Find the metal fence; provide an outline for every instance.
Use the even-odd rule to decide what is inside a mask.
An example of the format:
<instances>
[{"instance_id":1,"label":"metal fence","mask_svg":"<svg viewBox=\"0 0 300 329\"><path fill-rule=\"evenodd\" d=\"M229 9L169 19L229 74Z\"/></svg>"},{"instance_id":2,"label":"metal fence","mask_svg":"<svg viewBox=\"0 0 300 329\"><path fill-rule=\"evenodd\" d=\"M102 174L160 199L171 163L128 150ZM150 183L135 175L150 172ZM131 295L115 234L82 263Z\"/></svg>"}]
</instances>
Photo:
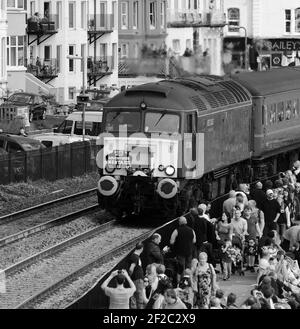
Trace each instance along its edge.
<instances>
[{"instance_id":1,"label":"metal fence","mask_svg":"<svg viewBox=\"0 0 300 329\"><path fill-rule=\"evenodd\" d=\"M42 179L52 181L69 177L79 176L96 170L96 157L101 147L94 141L91 142L87 141L61 145L56 147L38 150L34 151L11 154L0 155L0 184L2 185L30 180L34 181Z\"/></svg>"}]
</instances>

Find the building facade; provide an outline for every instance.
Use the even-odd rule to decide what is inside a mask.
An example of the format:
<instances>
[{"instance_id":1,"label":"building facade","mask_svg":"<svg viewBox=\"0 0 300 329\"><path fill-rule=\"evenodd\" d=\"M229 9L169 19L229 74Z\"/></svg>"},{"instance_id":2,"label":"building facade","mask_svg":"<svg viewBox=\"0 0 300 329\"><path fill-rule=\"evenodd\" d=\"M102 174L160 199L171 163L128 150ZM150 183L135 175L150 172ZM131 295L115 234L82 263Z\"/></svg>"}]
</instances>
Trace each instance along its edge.
<instances>
[{"instance_id":1,"label":"building facade","mask_svg":"<svg viewBox=\"0 0 300 329\"><path fill-rule=\"evenodd\" d=\"M0 99L5 96L7 95L7 75L6 64L7 66L6 52L7 32L8 28L7 19L6 4L6 0L0 0Z\"/></svg>"},{"instance_id":2,"label":"building facade","mask_svg":"<svg viewBox=\"0 0 300 329\"><path fill-rule=\"evenodd\" d=\"M167 0L118 0L119 11L119 87L128 86L140 83L147 82L150 78L157 79L166 75L164 57L167 52L166 42L167 32L167 22L166 20Z\"/></svg>"},{"instance_id":3,"label":"building facade","mask_svg":"<svg viewBox=\"0 0 300 329\"><path fill-rule=\"evenodd\" d=\"M27 46L26 29L27 0L6 0L7 12L7 20L8 24L7 33L7 40L6 47L7 53L6 57L7 69L7 85L9 93L11 93L20 90L25 91L26 87L25 85L26 61Z\"/></svg>"},{"instance_id":4,"label":"building facade","mask_svg":"<svg viewBox=\"0 0 300 329\"><path fill-rule=\"evenodd\" d=\"M293 65L299 65L300 53L300 3L296 0L276 1L266 0L262 1L258 0L224 0L224 9L226 13L229 26L224 30L224 50L232 52L235 65L243 66L245 55L245 34L246 34L248 46L246 51L248 66L253 69L263 70L282 66Z\"/></svg>"},{"instance_id":5,"label":"building facade","mask_svg":"<svg viewBox=\"0 0 300 329\"><path fill-rule=\"evenodd\" d=\"M36 0L28 2L28 24L27 28L28 48L27 56L28 78L28 88L32 89L35 85L43 94L47 91L55 95L57 101L61 104L68 104L76 102L76 97L82 89L83 85L87 85L86 69L83 61L79 57L87 57L87 34L88 0L59 1L49 0L50 1ZM68 56L78 56L78 60L74 58L68 58Z\"/></svg>"},{"instance_id":6,"label":"building facade","mask_svg":"<svg viewBox=\"0 0 300 329\"><path fill-rule=\"evenodd\" d=\"M105 0L99 1L93 0L89 0L88 17L88 72L87 70L88 86L89 90L97 89L99 92L99 89L105 93L101 96L111 96L113 92L112 88L117 87L118 81L118 1L114 0Z\"/></svg>"}]
</instances>

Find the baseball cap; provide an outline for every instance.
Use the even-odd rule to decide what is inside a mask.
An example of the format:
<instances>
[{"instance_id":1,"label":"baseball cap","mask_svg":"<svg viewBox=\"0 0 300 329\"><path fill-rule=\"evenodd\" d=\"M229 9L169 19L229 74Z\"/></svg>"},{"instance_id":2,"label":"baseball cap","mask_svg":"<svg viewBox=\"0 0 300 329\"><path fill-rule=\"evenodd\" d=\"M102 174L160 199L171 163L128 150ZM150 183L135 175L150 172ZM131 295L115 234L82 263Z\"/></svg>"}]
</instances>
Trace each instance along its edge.
<instances>
[{"instance_id":1,"label":"baseball cap","mask_svg":"<svg viewBox=\"0 0 300 329\"><path fill-rule=\"evenodd\" d=\"M273 190L269 189L266 191L266 195L269 195L274 194Z\"/></svg>"}]
</instances>

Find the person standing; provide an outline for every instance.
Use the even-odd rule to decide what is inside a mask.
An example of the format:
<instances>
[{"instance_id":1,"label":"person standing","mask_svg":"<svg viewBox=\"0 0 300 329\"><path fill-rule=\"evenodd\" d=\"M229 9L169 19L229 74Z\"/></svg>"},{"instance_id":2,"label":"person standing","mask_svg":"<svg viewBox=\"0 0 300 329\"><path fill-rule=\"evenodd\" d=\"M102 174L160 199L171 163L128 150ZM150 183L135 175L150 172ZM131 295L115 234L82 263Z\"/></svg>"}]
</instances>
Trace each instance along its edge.
<instances>
[{"instance_id":1,"label":"person standing","mask_svg":"<svg viewBox=\"0 0 300 329\"><path fill-rule=\"evenodd\" d=\"M246 234L247 236L247 231L248 227L247 222L242 216L241 218L241 210L237 208L236 208L234 212L234 216L232 222L231 220L232 232L232 244L234 245L238 245L241 250L243 250L243 246L245 239Z\"/></svg>"},{"instance_id":2,"label":"person standing","mask_svg":"<svg viewBox=\"0 0 300 329\"><path fill-rule=\"evenodd\" d=\"M263 207L262 211L263 210L265 218L265 225L263 234L266 235L269 231L278 229L277 228L277 222L280 216L281 212L281 208L278 202L273 197L274 195L273 190L269 189L266 191L267 198L264 203Z\"/></svg>"},{"instance_id":3,"label":"person standing","mask_svg":"<svg viewBox=\"0 0 300 329\"><path fill-rule=\"evenodd\" d=\"M252 239L255 241L256 239L257 233L257 231L260 237L261 235L260 228L258 222L258 220L256 216L252 214L252 211L250 206L247 206L244 208L243 217L247 222L247 236L248 240Z\"/></svg>"},{"instance_id":4,"label":"person standing","mask_svg":"<svg viewBox=\"0 0 300 329\"><path fill-rule=\"evenodd\" d=\"M151 238L150 242L145 246L143 254L144 254L144 261L146 266L150 264L156 263L157 264L163 264L164 262L163 255L159 245L161 241L161 235L157 233L154 233Z\"/></svg>"},{"instance_id":5,"label":"person standing","mask_svg":"<svg viewBox=\"0 0 300 329\"><path fill-rule=\"evenodd\" d=\"M296 225L291 227L284 232L282 238L283 236L283 241L281 245L282 249L286 251L292 250L293 247L299 243L300 243L300 225Z\"/></svg>"},{"instance_id":6,"label":"person standing","mask_svg":"<svg viewBox=\"0 0 300 329\"><path fill-rule=\"evenodd\" d=\"M135 285L128 274L126 270L117 270L112 272L109 276L103 283L101 287L105 293L110 299L109 309L129 309L129 300L136 290ZM114 277L116 280L117 287L113 288L107 286ZM124 288L124 284L126 280L128 281L130 288Z\"/></svg>"},{"instance_id":7,"label":"person standing","mask_svg":"<svg viewBox=\"0 0 300 329\"><path fill-rule=\"evenodd\" d=\"M143 272L141 258L140 258L142 251L143 253L144 245L141 243L137 243L137 244L134 251L133 252L129 257L129 269L128 271L131 278L134 283L136 290L132 299L132 308L143 309L144 307L144 274Z\"/></svg>"},{"instance_id":8,"label":"person standing","mask_svg":"<svg viewBox=\"0 0 300 329\"><path fill-rule=\"evenodd\" d=\"M251 198L255 201L258 208L261 209L262 209L264 203L266 199L266 194L263 190L263 185L261 182L257 182L255 186L255 188L251 193Z\"/></svg>"},{"instance_id":9,"label":"person standing","mask_svg":"<svg viewBox=\"0 0 300 329\"><path fill-rule=\"evenodd\" d=\"M170 240L170 244L173 248L178 262L178 266L177 281L179 282L182 274L186 268L190 268L193 254L194 245L196 242L196 236L194 230L187 226L187 219L183 216L179 218L179 227L173 231Z\"/></svg>"},{"instance_id":10,"label":"person standing","mask_svg":"<svg viewBox=\"0 0 300 329\"><path fill-rule=\"evenodd\" d=\"M197 255L198 255L200 250L203 246L203 244L207 242L207 219L204 218L203 215L204 212L202 208L199 208L198 211L198 215L196 219L195 220L194 226L194 230L196 237L196 241Z\"/></svg>"},{"instance_id":11,"label":"person standing","mask_svg":"<svg viewBox=\"0 0 300 329\"><path fill-rule=\"evenodd\" d=\"M223 212L225 212L227 216L231 217L233 213L233 210L236 204L236 192L233 190L232 189L229 193L229 198L223 202Z\"/></svg>"}]
</instances>

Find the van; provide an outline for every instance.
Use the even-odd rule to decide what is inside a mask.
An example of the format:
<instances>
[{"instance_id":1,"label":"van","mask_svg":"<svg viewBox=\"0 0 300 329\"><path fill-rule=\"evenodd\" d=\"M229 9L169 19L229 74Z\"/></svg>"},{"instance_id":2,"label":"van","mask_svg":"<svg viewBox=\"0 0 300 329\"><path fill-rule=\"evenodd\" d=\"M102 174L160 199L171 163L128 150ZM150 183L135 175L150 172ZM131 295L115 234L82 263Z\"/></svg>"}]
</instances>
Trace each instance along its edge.
<instances>
[{"instance_id":1,"label":"van","mask_svg":"<svg viewBox=\"0 0 300 329\"><path fill-rule=\"evenodd\" d=\"M48 147L52 147L64 144L70 144L68 143L78 142L83 140L83 112L77 111L68 115L68 117L63 121L59 127L54 129L52 133L48 133L38 134L30 137L39 140ZM89 140L96 139L100 135L101 131L102 118L103 112L98 110L99 111L85 111L85 140Z\"/></svg>"}]
</instances>

